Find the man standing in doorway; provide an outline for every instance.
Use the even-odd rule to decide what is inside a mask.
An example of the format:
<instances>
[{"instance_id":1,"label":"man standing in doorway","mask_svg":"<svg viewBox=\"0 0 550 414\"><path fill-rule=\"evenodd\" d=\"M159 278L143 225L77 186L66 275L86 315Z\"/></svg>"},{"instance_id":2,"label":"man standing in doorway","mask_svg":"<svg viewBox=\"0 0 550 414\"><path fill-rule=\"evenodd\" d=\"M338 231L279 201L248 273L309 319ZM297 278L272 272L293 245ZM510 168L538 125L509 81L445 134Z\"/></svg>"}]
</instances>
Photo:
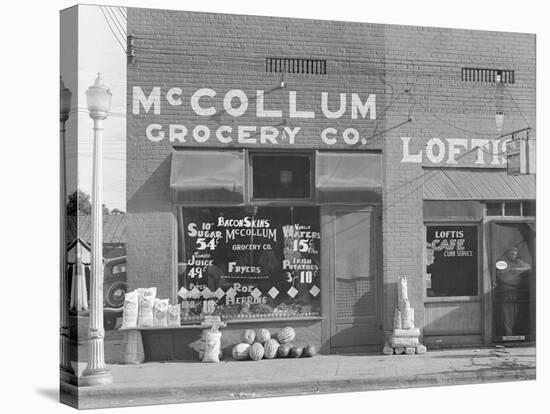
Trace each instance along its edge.
<instances>
[{"instance_id":1,"label":"man standing in doorway","mask_svg":"<svg viewBox=\"0 0 550 414\"><path fill-rule=\"evenodd\" d=\"M514 336L516 329L516 324L518 317L518 301L520 298L520 291L527 281L526 279L530 272L531 266L519 258L519 251L516 247L512 247L496 264L497 272L497 286L500 291L502 300L502 316L504 331L504 336Z\"/></svg>"}]
</instances>

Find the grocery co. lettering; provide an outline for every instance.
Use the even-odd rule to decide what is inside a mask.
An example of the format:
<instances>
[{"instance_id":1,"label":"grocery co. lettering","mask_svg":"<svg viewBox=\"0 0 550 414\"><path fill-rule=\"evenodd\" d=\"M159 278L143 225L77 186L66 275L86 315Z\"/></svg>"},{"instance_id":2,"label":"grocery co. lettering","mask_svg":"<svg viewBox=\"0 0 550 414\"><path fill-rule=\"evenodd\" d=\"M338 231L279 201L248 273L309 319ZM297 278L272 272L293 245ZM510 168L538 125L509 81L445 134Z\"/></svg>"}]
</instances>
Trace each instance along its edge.
<instances>
[{"instance_id":1,"label":"grocery co. lettering","mask_svg":"<svg viewBox=\"0 0 550 414\"><path fill-rule=\"evenodd\" d=\"M301 97L297 91L285 91L283 97L284 107L276 107L274 102L268 102L268 91L256 90L252 100L242 89L231 89L222 94L210 88L200 88L190 95L186 96L181 88L175 87L163 91L162 87L153 87L148 94L139 86L133 86L132 111L133 115L148 114L161 115L166 106L173 108L181 107L200 117L214 117L218 115L227 115L234 120L246 114L251 115L258 119L269 118L273 120L302 120L320 118L334 120L345 118L352 120L365 120L372 121L377 119L376 102L376 94L361 96L356 93L335 93L321 92L318 98L321 102L320 110L315 111L306 97ZM145 127L145 134L148 140L154 142L168 141L174 143L182 143L191 142L200 144L215 141L225 144L294 144L298 142L302 126L296 126L252 125L216 125L173 123L167 125L152 123ZM341 128L327 127L320 132L319 138L326 146L341 143L349 145L366 144L367 138L364 131L353 128Z\"/></svg>"}]
</instances>

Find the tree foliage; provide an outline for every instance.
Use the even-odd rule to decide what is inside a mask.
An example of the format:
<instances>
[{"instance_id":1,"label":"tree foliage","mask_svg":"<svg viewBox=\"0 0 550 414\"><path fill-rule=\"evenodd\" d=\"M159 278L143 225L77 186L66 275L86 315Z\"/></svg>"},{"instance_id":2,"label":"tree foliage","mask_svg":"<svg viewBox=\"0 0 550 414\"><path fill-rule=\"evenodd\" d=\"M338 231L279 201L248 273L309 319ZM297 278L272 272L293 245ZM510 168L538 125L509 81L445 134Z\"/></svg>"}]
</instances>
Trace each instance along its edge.
<instances>
[{"instance_id":1,"label":"tree foliage","mask_svg":"<svg viewBox=\"0 0 550 414\"><path fill-rule=\"evenodd\" d=\"M90 198L89 194L79 189L74 191L68 196L67 209L67 216L82 215L90 215L92 211L92 207Z\"/></svg>"},{"instance_id":2,"label":"tree foliage","mask_svg":"<svg viewBox=\"0 0 550 414\"><path fill-rule=\"evenodd\" d=\"M67 216L84 215L91 215L92 211L91 198L90 194L86 193L86 192L79 189L79 190L73 192L68 196L67 209ZM102 206L102 215L114 215L125 214L125 212L117 208L110 210L104 203Z\"/></svg>"}]
</instances>

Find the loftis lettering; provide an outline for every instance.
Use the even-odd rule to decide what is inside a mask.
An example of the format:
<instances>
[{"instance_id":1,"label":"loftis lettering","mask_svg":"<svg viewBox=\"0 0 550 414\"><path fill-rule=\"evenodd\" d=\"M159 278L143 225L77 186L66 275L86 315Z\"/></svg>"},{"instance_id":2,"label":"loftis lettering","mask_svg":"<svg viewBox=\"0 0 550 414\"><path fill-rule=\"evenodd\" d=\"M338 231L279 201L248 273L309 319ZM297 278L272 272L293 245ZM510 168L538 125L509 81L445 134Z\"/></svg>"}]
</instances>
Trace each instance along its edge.
<instances>
[{"instance_id":1,"label":"loftis lettering","mask_svg":"<svg viewBox=\"0 0 550 414\"><path fill-rule=\"evenodd\" d=\"M401 162L412 163L419 163L455 165L460 161L461 157L468 156L475 160L475 165L494 165L499 166L506 163L506 159L504 154L506 151L506 139L495 140L483 139L467 139L441 138L435 137L428 140L423 146L419 144L420 140L409 137L401 137L402 145L402 157Z\"/></svg>"}]
</instances>

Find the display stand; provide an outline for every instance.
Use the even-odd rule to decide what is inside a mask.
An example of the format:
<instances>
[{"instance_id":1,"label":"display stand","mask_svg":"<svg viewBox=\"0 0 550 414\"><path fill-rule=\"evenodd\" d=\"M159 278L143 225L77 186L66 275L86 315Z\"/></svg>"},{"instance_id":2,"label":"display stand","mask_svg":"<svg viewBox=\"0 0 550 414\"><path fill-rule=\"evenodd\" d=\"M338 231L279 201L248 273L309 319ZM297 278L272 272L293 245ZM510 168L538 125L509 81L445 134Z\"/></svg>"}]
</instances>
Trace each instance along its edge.
<instances>
[{"instance_id":1,"label":"display stand","mask_svg":"<svg viewBox=\"0 0 550 414\"><path fill-rule=\"evenodd\" d=\"M205 345L206 332L210 330L213 326L216 326L218 330L226 327L228 325L218 317L208 317L207 315L201 324L162 327L132 328L119 328L124 334L122 346L123 364L140 364L144 362L146 358L145 349L143 343L142 331L163 330L198 329L202 329L201 338L201 342L199 346L199 358L202 359L204 353Z\"/></svg>"}]
</instances>

